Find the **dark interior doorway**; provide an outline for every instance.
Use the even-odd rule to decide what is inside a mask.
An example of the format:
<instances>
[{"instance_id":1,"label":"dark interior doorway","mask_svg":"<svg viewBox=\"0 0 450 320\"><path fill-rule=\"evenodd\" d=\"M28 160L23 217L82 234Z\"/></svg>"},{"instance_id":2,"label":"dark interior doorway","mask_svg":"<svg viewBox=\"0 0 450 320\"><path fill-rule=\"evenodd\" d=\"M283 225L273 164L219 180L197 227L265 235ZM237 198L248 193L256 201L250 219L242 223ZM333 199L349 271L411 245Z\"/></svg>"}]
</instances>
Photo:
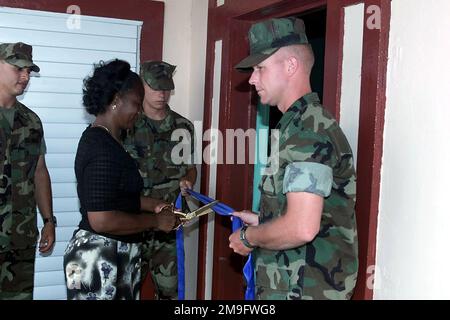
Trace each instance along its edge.
<instances>
[{"instance_id":1,"label":"dark interior doorway","mask_svg":"<svg viewBox=\"0 0 450 320\"><path fill-rule=\"evenodd\" d=\"M237 72L232 67L249 54L249 50L246 39L250 25L255 22L274 17L285 17L295 15L305 19L308 36L317 57L315 72L320 69L318 81L313 79L313 88L322 97L328 97L329 85L324 84L323 70L328 64L324 62L325 40L330 41L325 36L326 23L329 19L330 10L326 9L330 0L281 1L277 0L248 0L241 2L231 2L224 7L216 7L214 3L210 3L208 30L207 68L205 77L207 85L205 92L205 128L211 128L212 107L215 71L212 67L215 63L217 41L223 41L222 57L221 96L219 101L222 115L219 124L219 130L225 130L229 128L254 129L260 125L264 128L274 127L280 119L272 115L273 124L269 126L269 110L277 111L277 108L266 108L268 113L260 113L257 94L248 83L249 74ZM230 222L216 215L214 229L214 245L211 295L212 299L241 299L244 294L245 285L242 275L243 262L229 249ZM255 190L258 190L255 175L257 162L253 165L225 165L217 166L217 181L214 182L217 198L235 208L253 208L255 203ZM199 264L198 299L204 299L208 292L206 273L207 273L207 262L208 228L207 221L201 221L199 247ZM210 189L209 166L202 165L202 192L207 193ZM322 41L321 50L317 49L316 39L321 33ZM266 114L266 121L261 121L261 114ZM330 55L328 51L325 59L327 63ZM328 27L327 36L331 33Z\"/></svg>"},{"instance_id":2,"label":"dark interior doorway","mask_svg":"<svg viewBox=\"0 0 450 320\"><path fill-rule=\"evenodd\" d=\"M327 12L325 8L315 10L297 15L297 17L303 19L305 23L306 33L313 50L315 57L315 64L312 71L311 78L311 84L313 92L317 92L322 102L323 100L323 92L324 70L325 48L326 22L326 16ZM271 108L269 108L270 112L269 119L269 128L274 129L283 114L276 108ZM270 145L268 149L268 154L270 154Z\"/></svg>"},{"instance_id":3,"label":"dark interior doorway","mask_svg":"<svg viewBox=\"0 0 450 320\"><path fill-rule=\"evenodd\" d=\"M380 177L383 149L383 137L387 64L389 48L389 36L391 13L391 0L247 0L245 1L227 1L227 5L218 7L214 0L209 2L208 44L205 80L205 106L204 110L205 130L211 128L213 85L216 41L223 41L222 60L221 92L220 103L223 116L220 120L219 129L238 128L245 130L254 128L260 117L257 95L248 83L248 74L236 72L232 67L248 55L249 49L245 38L251 23L274 17L296 15L305 19L307 32L315 51L317 63L312 78L313 89L321 96L323 105L339 120L341 96L342 64L345 7L361 3L366 7L377 4L381 9L381 29L377 30L364 29L363 52L363 64L361 76L361 93L359 127L359 148L357 173L358 181L356 210L358 218L359 270L354 299L373 299L373 290L366 285L374 275L367 273L368 267L375 265ZM230 230L229 225L223 226L221 217L216 217L214 232L213 275L211 292L213 299L241 299L243 295L243 283L240 265L236 266L228 241ZM217 167L217 182L210 186L208 165L203 164L201 177L203 194L215 186L217 198L236 208L250 208L253 203L255 186L254 165L225 165ZM200 222L198 299L203 299L208 289L206 285L208 225L206 218ZM317 34L327 42L319 50L315 38ZM279 121L273 114L271 128ZM320 53L325 46L325 61ZM269 127L269 118L263 124ZM276 112L276 108L266 108ZM320 75L319 81L315 75Z\"/></svg>"}]
</instances>

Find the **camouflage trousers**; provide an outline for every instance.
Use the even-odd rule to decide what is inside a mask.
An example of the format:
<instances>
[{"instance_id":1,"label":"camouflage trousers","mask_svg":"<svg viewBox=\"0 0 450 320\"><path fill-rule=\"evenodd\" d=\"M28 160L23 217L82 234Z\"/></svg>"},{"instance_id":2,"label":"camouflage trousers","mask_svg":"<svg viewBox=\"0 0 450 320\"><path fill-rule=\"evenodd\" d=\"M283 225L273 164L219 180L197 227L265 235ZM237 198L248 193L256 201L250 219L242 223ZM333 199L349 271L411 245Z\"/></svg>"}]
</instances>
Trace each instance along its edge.
<instances>
[{"instance_id":1,"label":"camouflage trousers","mask_svg":"<svg viewBox=\"0 0 450 320\"><path fill-rule=\"evenodd\" d=\"M345 290L339 291L330 286L325 287L322 285L318 287L316 279L320 279L322 270L314 274L310 270L307 277L304 276L306 267L302 267L297 274L285 268L278 268L275 266L260 264L255 266L256 284L256 299L259 300L347 300L351 298L357 274L347 277L346 283L350 284L351 291ZM311 277L312 274L316 277Z\"/></svg>"},{"instance_id":2,"label":"camouflage trousers","mask_svg":"<svg viewBox=\"0 0 450 320\"><path fill-rule=\"evenodd\" d=\"M142 282L150 271L155 290L156 299L167 300L176 300L178 296L177 257L176 252L176 235L174 231L169 233L159 232L154 232L149 234L146 241L143 242L142 257L142 267L141 272L142 273Z\"/></svg>"},{"instance_id":3,"label":"camouflage trousers","mask_svg":"<svg viewBox=\"0 0 450 320\"><path fill-rule=\"evenodd\" d=\"M306 294L301 295L301 290L299 287L295 287L288 290L275 289L264 286L260 286L256 285L256 293L255 295L257 300L347 300L351 298L351 294L345 293L338 293L334 291L330 290L316 290L310 291Z\"/></svg>"},{"instance_id":4,"label":"camouflage trousers","mask_svg":"<svg viewBox=\"0 0 450 320\"><path fill-rule=\"evenodd\" d=\"M293 300L300 299L299 295L294 295L294 291L288 290L280 290L269 288L270 287L260 286L256 285L255 296L256 300Z\"/></svg>"},{"instance_id":5,"label":"camouflage trousers","mask_svg":"<svg viewBox=\"0 0 450 320\"><path fill-rule=\"evenodd\" d=\"M0 253L0 300L33 300L34 271L36 248L31 248L30 249L16 250Z\"/></svg>"},{"instance_id":6,"label":"camouflage trousers","mask_svg":"<svg viewBox=\"0 0 450 320\"><path fill-rule=\"evenodd\" d=\"M141 278L140 270L141 258L141 243L128 243L119 241L103 236L83 230L78 230L71 239L66 249L64 256L64 267L67 290L67 296L68 300L138 300L140 296Z\"/></svg>"}]
</instances>

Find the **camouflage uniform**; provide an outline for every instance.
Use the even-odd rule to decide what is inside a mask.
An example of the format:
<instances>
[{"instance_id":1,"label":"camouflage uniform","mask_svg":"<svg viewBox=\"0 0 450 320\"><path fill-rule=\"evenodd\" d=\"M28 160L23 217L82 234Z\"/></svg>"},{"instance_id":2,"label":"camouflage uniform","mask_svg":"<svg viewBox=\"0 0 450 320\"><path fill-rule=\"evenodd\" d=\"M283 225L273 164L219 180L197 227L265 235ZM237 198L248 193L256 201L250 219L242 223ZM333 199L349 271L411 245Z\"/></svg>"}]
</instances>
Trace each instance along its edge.
<instances>
[{"instance_id":1,"label":"camouflage uniform","mask_svg":"<svg viewBox=\"0 0 450 320\"><path fill-rule=\"evenodd\" d=\"M310 192L324 197L324 205L319 233L313 241L300 247L288 250L273 251L258 248L253 251L256 275L257 295L259 299L350 299L355 284L358 267L357 254L357 239L354 209L355 202L356 182L351 149L344 135L335 120L321 105L317 95L313 93L300 98L283 116L276 128L280 130L279 151L279 168L275 174L263 176L260 186L261 195L260 210L260 224L265 223L285 213L287 202L286 192ZM327 174L323 172L324 167L316 164L324 165L332 171L332 186Z\"/></svg>"},{"instance_id":2,"label":"camouflage uniform","mask_svg":"<svg viewBox=\"0 0 450 320\"><path fill-rule=\"evenodd\" d=\"M129 131L123 144L131 156L139 162L139 169L144 182L143 196L164 200L169 203L174 203L180 191L179 182L187 173L190 168L194 167L192 156L194 150L192 142L190 147L189 164L183 164L174 163L172 159L172 150L180 141L171 141L172 133L178 129L185 129L193 143L194 130L191 122L166 106L167 110L167 117L160 121L150 119L143 113L139 115L133 129ZM176 245L176 232L148 232L147 239L143 244L142 277L143 281L150 270L158 298L177 299L177 268ZM154 81L155 77L145 77L149 73L144 72L149 66L144 63L141 75L151 87L158 89L162 82L162 90L168 90L173 89L173 82L166 76L174 71L174 67L167 70L168 64L163 67L159 64L154 66L161 69L157 71L162 74L162 80Z\"/></svg>"},{"instance_id":3,"label":"camouflage uniform","mask_svg":"<svg viewBox=\"0 0 450 320\"><path fill-rule=\"evenodd\" d=\"M346 138L335 119L322 107L316 93L309 93L297 100L283 115L277 126L279 134L271 148L278 151L271 155L265 174L262 178L259 188L261 192L259 224L263 224L283 215L287 208L287 192L307 192L321 196L324 200L319 232L312 241L301 246L286 250L269 250L255 247L253 254L256 277L256 295L258 299L349 299L355 286L358 267L358 251L355 212L356 178L351 149ZM308 45L304 24L301 19L291 18L272 19L252 25L249 31L250 55L239 63L236 68L242 70L246 70L262 62L282 47L292 45Z\"/></svg>"},{"instance_id":4,"label":"camouflage uniform","mask_svg":"<svg viewBox=\"0 0 450 320\"><path fill-rule=\"evenodd\" d=\"M22 104L16 101L15 105L9 110L1 110L0 115L0 299L32 299L34 276L34 268L36 244L39 233L37 228L36 205L34 194L34 175L39 156L45 153L45 145L41 121L35 113ZM39 73L39 67L32 62L32 47L26 44L20 43L5 43L0 45L0 60L20 68L28 68Z\"/></svg>"},{"instance_id":5,"label":"camouflage uniform","mask_svg":"<svg viewBox=\"0 0 450 320\"><path fill-rule=\"evenodd\" d=\"M6 118L0 112L0 157L1 161L0 170L0 264L1 268L0 275L0 298L8 298L8 292L12 293L11 297L22 292L26 292L26 297L31 298L33 283L34 262L36 241L39 235L36 218L36 204L34 194L34 174L39 156L45 153L45 148L42 125L38 116L18 101L15 106L15 115L12 129ZM22 272L26 273L30 280L18 287L16 281L21 281Z\"/></svg>"}]
</instances>

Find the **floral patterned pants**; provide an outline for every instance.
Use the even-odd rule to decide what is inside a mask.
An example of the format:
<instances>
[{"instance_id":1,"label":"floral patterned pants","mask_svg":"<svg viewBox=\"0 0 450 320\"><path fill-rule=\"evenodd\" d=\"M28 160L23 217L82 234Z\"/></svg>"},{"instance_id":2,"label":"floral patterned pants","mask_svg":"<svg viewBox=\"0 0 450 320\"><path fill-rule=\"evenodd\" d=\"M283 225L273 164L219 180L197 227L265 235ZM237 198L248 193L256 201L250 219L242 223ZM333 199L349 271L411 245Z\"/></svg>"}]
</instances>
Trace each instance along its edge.
<instances>
[{"instance_id":1,"label":"floral patterned pants","mask_svg":"<svg viewBox=\"0 0 450 320\"><path fill-rule=\"evenodd\" d=\"M67 296L68 300L118 300L122 299L131 300L138 300L141 284L141 277L140 273L141 263L141 243L127 243L112 239L90 232L83 230L78 230L71 239L66 249L64 256L64 266L67 289Z\"/></svg>"}]
</instances>

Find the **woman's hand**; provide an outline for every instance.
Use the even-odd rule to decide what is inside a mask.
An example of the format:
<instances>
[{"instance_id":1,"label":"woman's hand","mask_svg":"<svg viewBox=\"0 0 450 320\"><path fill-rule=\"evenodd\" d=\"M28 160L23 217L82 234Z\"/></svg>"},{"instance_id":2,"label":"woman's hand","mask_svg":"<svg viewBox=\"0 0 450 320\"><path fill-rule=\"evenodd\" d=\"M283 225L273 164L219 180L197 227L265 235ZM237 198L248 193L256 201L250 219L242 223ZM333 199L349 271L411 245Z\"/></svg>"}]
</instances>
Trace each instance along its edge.
<instances>
[{"instance_id":1,"label":"woman's hand","mask_svg":"<svg viewBox=\"0 0 450 320\"><path fill-rule=\"evenodd\" d=\"M158 212L153 215L154 216L156 220L156 224L155 229L163 231L167 233L171 231L180 224L180 221L178 217L174 214L172 205L167 206L167 203L164 207L160 208Z\"/></svg>"},{"instance_id":2,"label":"woman's hand","mask_svg":"<svg viewBox=\"0 0 450 320\"><path fill-rule=\"evenodd\" d=\"M164 208L168 207L172 207L173 206L169 203L162 201L156 203L154 209L152 211L156 213L160 213Z\"/></svg>"}]
</instances>

